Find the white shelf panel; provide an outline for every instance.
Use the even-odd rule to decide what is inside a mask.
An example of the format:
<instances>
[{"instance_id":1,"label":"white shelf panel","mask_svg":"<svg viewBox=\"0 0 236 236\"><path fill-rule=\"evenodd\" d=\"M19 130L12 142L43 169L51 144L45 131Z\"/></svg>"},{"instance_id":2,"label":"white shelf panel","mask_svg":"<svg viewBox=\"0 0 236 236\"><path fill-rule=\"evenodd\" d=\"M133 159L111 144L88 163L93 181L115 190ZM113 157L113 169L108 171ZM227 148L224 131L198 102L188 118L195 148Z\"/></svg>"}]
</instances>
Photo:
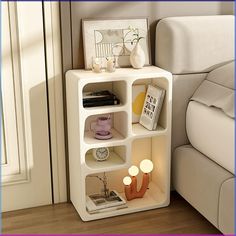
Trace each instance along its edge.
<instances>
[{"instance_id":1,"label":"white shelf panel","mask_svg":"<svg viewBox=\"0 0 236 236\"><path fill-rule=\"evenodd\" d=\"M125 161L116 153L112 151L110 154L108 159L104 161L96 161L91 153L87 154L85 158L86 162L86 165L90 168L97 171L101 171L103 170L107 172L108 171L112 170L117 167L122 165L125 164Z\"/></svg>"},{"instance_id":2,"label":"white shelf panel","mask_svg":"<svg viewBox=\"0 0 236 236\"><path fill-rule=\"evenodd\" d=\"M71 70L67 72L66 77L74 77L79 79L82 85L95 82L104 82L115 81L126 80L130 81L135 80L141 78L146 78L167 77L171 77L171 73L164 70L155 66L146 66L141 69L125 68L117 68L115 72L111 73L105 72L99 73L95 73L90 70Z\"/></svg>"},{"instance_id":3,"label":"white shelf panel","mask_svg":"<svg viewBox=\"0 0 236 236\"><path fill-rule=\"evenodd\" d=\"M142 125L138 123L136 124L132 124L132 130L133 136L142 138L145 137L150 137L159 135L163 135L166 131L167 130L160 126L159 127L158 125L156 130L151 131L142 126Z\"/></svg>"},{"instance_id":4,"label":"white shelf panel","mask_svg":"<svg viewBox=\"0 0 236 236\"><path fill-rule=\"evenodd\" d=\"M86 117L93 115L97 115L101 114L112 113L123 111L127 111L125 110L127 109L125 105L121 104L117 105L114 105L102 106L86 108L82 108L84 109L84 113Z\"/></svg>"},{"instance_id":5,"label":"white shelf panel","mask_svg":"<svg viewBox=\"0 0 236 236\"><path fill-rule=\"evenodd\" d=\"M113 135L114 136L110 139L106 140L99 140L94 138L94 133L91 131L86 131L84 134L84 141L86 144L93 145L105 146L107 145L111 146L115 142L120 142L125 140L125 137L121 135L118 131L113 128L112 127L111 131Z\"/></svg>"}]
</instances>

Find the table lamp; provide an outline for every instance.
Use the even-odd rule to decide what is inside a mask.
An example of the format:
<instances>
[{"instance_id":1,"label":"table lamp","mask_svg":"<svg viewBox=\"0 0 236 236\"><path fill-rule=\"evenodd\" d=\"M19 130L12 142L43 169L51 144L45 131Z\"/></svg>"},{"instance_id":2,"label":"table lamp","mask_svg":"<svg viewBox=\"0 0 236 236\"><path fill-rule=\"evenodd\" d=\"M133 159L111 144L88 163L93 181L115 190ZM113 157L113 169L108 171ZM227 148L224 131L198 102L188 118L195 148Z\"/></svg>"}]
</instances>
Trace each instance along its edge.
<instances>
[{"instance_id":1,"label":"table lamp","mask_svg":"<svg viewBox=\"0 0 236 236\"><path fill-rule=\"evenodd\" d=\"M149 174L153 169L153 165L152 161L148 159L144 159L140 164L140 168L143 173L142 183L141 187L139 191L137 191L137 176L139 172L139 168L136 166L131 166L128 170L128 172L131 177L131 178L128 176L124 177L123 182L125 186L125 193L127 200L131 200L137 198L142 198L144 195L148 187L149 181Z\"/></svg>"}]
</instances>

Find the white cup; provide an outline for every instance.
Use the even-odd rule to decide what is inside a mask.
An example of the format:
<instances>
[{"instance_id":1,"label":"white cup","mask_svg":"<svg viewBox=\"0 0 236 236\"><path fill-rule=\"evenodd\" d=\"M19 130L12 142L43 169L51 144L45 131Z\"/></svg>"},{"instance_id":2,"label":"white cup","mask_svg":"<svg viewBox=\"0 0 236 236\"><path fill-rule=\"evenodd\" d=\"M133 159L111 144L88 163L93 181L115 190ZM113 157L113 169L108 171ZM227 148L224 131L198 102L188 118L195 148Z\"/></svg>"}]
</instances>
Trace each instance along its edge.
<instances>
[{"instance_id":1,"label":"white cup","mask_svg":"<svg viewBox=\"0 0 236 236\"><path fill-rule=\"evenodd\" d=\"M102 63L101 58L99 58L93 57L92 60L92 71L96 73L101 73L102 71Z\"/></svg>"},{"instance_id":2,"label":"white cup","mask_svg":"<svg viewBox=\"0 0 236 236\"><path fill-rule=\"evenodd\" d=\"M108 72L114 72L116 68L116 58L114 57L109 57L105 59L107 60L106 70Z\"/></svg>"}]
</instances>

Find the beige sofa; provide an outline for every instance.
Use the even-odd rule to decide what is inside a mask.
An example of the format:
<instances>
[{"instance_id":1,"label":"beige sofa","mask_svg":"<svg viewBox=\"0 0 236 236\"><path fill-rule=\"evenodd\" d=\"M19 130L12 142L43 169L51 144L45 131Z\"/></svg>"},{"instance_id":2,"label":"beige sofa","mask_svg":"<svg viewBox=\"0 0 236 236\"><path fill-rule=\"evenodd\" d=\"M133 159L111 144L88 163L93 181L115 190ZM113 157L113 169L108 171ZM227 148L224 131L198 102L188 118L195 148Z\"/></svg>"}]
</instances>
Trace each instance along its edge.
<instances>
[{"instance_id":1,"label":"beige sofa","mask_svg":"<svg viewBox=\"0 0 236 236\"><path fill-rule=\"evenodd\" d=\"M195 16L193 17L172 17L161 20L158 24L156 30L156 65L173 73L173 94L172 139L172 183L177 192L182 196L217 228L224 234L234 234L234 186L235 182L234 143L234 24L234 16Z\"/></svg>"}]
</instances>

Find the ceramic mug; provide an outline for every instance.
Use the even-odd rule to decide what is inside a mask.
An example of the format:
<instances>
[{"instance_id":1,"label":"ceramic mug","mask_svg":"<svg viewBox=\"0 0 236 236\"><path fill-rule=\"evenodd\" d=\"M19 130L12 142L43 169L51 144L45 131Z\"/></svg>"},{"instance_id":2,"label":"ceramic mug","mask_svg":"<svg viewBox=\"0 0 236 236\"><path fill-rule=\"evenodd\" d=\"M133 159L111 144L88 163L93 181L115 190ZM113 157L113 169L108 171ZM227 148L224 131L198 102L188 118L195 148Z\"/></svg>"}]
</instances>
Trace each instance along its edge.
<instances>
[{"instance_id":1,"label":"ceramic mug","mask_svg":"<svg viewBox=\"0 0 236 236\"><path fill-rule=\"evenodd\" d=\"M90 124L90 129L94 132L94 136L97 140L98 139L104 140L112 138L111 127L111 120L110 116L106 117L107 116L101 116L96 119L96 121L92 121Z\"/></svg>"}]
</instances>

